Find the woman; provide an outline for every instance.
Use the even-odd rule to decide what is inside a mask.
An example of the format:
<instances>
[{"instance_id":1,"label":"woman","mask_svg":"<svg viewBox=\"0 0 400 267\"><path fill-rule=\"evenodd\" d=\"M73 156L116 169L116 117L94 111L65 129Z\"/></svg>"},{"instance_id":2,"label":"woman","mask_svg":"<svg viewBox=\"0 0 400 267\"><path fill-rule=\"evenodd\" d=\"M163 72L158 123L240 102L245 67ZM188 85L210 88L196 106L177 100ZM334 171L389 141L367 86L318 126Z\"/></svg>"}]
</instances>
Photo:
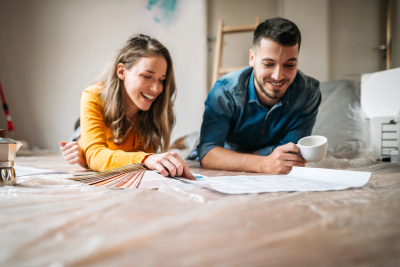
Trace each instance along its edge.
<instances>
[{"instance_id":1,"label":"woman","mask_svg":"<svg viewBox=\"0 0 400 267\"><path fill-rule=\"evenodd\" d=\"M175 153L169 153L153 154L158 151L164 152L168 149L171 133L175 119L172 106L175 93L175 83L172 62L169 52L160 42L148 36L139 34L132 37L119 52L110 69L99 82L85 89L81 97L81 137L78 144L73 142L60 142L60 148L63 152L64 157L70 164L77 163L84 167L86 163L90 169L97 171L104 171L128 165L134 163L143 163L146 168L159 171L163 176L182 176L190 179L194 179L186 163Z\"/></svg>"}]
</instances>

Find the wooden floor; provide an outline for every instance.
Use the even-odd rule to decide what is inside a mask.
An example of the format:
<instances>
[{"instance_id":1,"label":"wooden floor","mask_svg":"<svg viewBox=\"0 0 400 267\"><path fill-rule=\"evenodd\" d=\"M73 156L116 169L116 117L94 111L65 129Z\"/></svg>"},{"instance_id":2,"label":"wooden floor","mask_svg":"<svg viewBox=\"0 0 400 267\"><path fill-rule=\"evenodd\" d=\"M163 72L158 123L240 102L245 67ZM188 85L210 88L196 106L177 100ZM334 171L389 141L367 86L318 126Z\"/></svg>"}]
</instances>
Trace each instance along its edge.
<instances>
[{"instance_id":1,"label":"wooden floor","mask_svg":"<svg viewBox=\"0 0 400 267\"><path fill-rule=\"evenodd\" d=\"M68 174L39 175L19 178L17 186L0 186L0 266L217 266L400 266L400 166L392 163L382 163L359 167L358 170L371 171L372 175L369 183L361 188L339 191L271 193L260 194L226 195L189 185L151 189L137 189L115 190L90 186L67 180L68 176L82 170L77 166L67 165L59 155L44 155L17 158L16 163L21 165L58 170L67 170ZM239 174L235 173L201 169L196 162L190 164L192 172L212 176Z\"/></svg>"}]
</instances>

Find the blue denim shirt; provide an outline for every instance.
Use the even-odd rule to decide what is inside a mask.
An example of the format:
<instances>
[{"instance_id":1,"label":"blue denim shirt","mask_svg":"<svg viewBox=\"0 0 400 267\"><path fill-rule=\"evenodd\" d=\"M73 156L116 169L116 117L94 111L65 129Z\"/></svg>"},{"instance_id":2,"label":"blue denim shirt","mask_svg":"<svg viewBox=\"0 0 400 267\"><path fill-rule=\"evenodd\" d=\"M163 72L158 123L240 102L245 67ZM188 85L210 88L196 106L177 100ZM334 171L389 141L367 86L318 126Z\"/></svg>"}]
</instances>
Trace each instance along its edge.
<instances>
[{"instance_id":1,"label":"blue denim shirt","mask_svg":"<svg viewBox=\"0 0 400 267\"><path fill-rule=\"evenodd\" d=\"M199 144L197 150L200 161L213 147L222 147L239 152L252 152L257 151L259 155L269 155L276 147L290 142L297 143L300 138L310 135L315 122L321 98L319 83L316 79L306 76L299 69L295 78L280 101L270 108L262 104L257 97L254 82L254 73L252 67L248 67L223 76L217 81L206 99Z\"/></svg>"}]
</instances>

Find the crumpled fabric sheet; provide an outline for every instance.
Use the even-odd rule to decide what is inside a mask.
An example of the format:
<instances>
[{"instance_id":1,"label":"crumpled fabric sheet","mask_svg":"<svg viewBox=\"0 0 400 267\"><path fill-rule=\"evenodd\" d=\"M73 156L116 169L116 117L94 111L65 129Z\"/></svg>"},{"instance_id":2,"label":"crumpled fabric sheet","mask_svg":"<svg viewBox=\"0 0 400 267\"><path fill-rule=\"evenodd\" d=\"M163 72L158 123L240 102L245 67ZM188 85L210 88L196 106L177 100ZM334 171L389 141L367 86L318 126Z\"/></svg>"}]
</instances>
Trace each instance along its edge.
<instances>
[{"instance_id":1,"label":"crumpled fabric sheet","mask_svg":"<svg viewBox=\"0 0 400 267\"><path fill-rule=\"evenodd\" d=\"M354 161L347 162L348 169L372 172L371 180L364 187L340 191L250 194L240 195L226 195L185 183L180 186L151 189L111 189L91 186L65 179L71 174L41 175L19 178L17 186L0 186L0 266L200 266L217 265L240 266L310 266L314 265L325 266L357 265L368 266L400 266L400 165L392 163L370 164L369 159L360 159L352 169ZM40 168L69 169L74 174L78 168L64 164L60 155L45 157L29 157L17 159L19 164ZM210 176L234 174L230 172L205 170L192 163L192 172ZM325 166L339 163L333 159L326 159Z\"/></svg>"}]
</instances>

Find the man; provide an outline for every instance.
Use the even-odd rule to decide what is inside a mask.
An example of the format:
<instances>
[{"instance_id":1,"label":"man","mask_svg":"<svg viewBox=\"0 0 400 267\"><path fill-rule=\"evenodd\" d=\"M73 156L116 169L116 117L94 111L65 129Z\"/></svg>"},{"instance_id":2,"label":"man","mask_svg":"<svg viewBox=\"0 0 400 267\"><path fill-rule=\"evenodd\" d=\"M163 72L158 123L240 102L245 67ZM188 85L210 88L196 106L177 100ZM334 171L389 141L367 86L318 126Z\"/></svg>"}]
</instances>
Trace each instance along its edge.
<instances>
[{"instance_id":1,"label":"man","mask_svg":"<svg viewBox=\"0 0 400 267\"><path fill-rule=\"evenodd\" d=\"M311 134L316 118L321 97L318 81L303 74L298 68L298 59L301 41L300 31L294 23L284 18L272 18L261 23L254 32L253 45L249 52L249 67L224 75L216 82L205 103L205 110L201 129L200 140L197 150L203 168L282 174L291 170L293 166L305 166L306 161L298 154L299 150L295 144L301 138Z\"/></svg>"}]
</instances>

